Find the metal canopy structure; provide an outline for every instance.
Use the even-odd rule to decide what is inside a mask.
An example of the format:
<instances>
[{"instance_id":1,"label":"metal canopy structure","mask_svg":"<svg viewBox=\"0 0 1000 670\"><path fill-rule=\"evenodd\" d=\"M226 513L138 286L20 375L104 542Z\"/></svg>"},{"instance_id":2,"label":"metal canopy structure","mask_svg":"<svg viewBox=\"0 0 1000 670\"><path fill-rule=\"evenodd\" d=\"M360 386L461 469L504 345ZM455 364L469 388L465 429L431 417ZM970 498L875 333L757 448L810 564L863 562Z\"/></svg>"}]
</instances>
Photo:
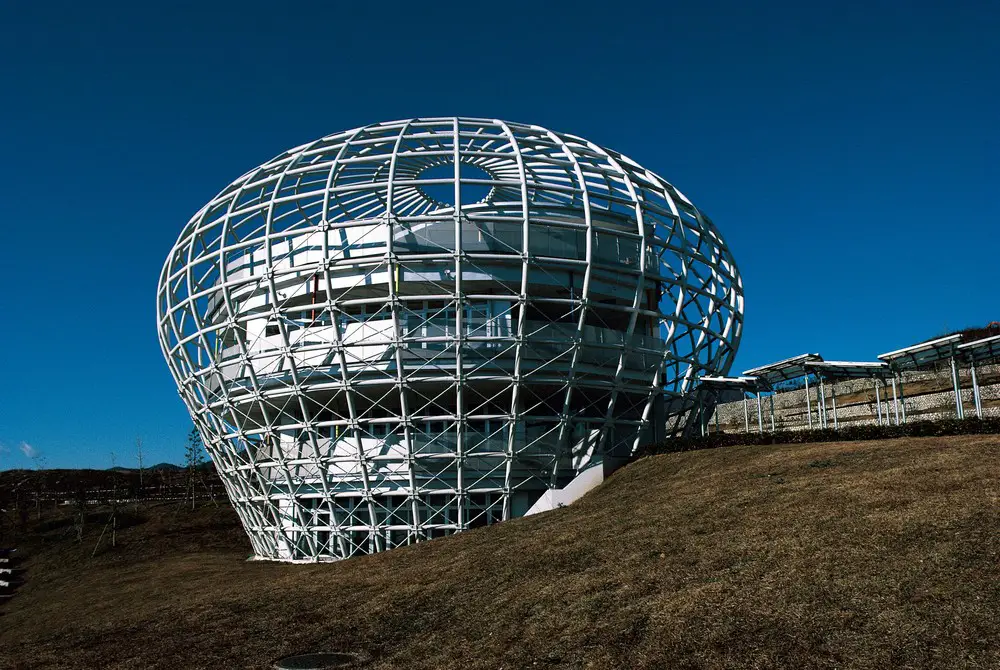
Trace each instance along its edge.
<instances>
[{"instance_id":1,"label":"metal canopy structure","mask_svg":"<svg viewBox=\"0 0 1000 670\"><path fill-rule=\"evenodd\" d=\"M804 382L807 407L807 416L809 428L813 428L812 419L812 412L809 383L810 372L805 369L805 364L810 362L823 361L822 356L817 353L807 353L745 371L743 375L751 375L765 380L771 387L772 391L780 384L794 381L801 378ZM773 414L773 396L771 400L772 414L772 424L774 423Z\"/></svg>"},{"instance_id":2,"label":"metal canopy structure","mask_svg":"<svg viewBox=\"0 0 1000 670\"><path fill-rule=\"evenodd\" d=\"M938 362L948 360L955 355L956 348L961 342L961 334L955 334L878 355L878 358L890 364L893 370L900 372L906 370L922 370L931 367Z\"/></svg>"},{"instance_id":3,"label":"metal canopy structure","mask_svg":"<svg viewBox=\"0 0 1000 670\"><path fill-rule=\"evenodd\" d=\"M774 386L783 382L796 380L809 374L804 365L808 362L823 361L822 355L815 353L807 353L763 366L744 371L744 375L758 377L767 381L770 385Z\"/></svg>"},{"instance_id":4,"label":"metal canopy structure","mask_svg":"<svg viewBox=\"0 0 1000 670\"><path fill-rule=\"evenodd\" d=\"M961 358L969 364L973 389L973 401L977 416L981 418L983 414L982 402L976 364L1000 359L1000 334L956 346L957 351Z\"/></svg>"},{"instance_id":5,"label":"metal canopy structure","mask_svg":"<svg viewBox=\"0 0 1000 670\"><path fill-rule=\"evenodd\" d=\"M852 379L873 379L876 393L876 414L879 425L883 424L882 402L879 381L883 381L889 372L889 365L884 362L820 361L808 361L802 364L805 371L814 375L819 380L818 399L821 426L825 428L829 427L829 413L826 401L825 381L833 382ZM834 429L839 427L839 422L836 389L835 385L831 387L832 412ZM884 422L888 423L888 413Z\"/></svg>"},{"instance_id":6,"label":"metal canopy structure","mask_svg":"<svg viewBox=\"0 0 1000 670\"><path fill-rule=\"evenodd\" d=\"M963 336L958 333L879 355L878 359L888 362L894 372L894 391L898 381L900 402L902 407L902 421L906 421L905 399L902 380L902 372L926 370L943 361L949 361L951 367L953 390L956 408L956 414L959 419L964 418L964 414L956 356Z\"/></svg>"},{"instance_id":7,"label":"metal canopy structure","mask_svg":"<svg viewBox=\"0 0 1000 670\"><path fill-rule=\"evenodd\" d=\"M761 391L770 390L770 385L767 384L766 380L751 376L728 377L720 376L702 376L700 379L700 388L708 389L719 392L734 391L754 392Z\"/></svg>"},{"instance_id":8,"label":"metal canopy structure","mask_svg":"<svg viewBox=\"0 0 1000 670\"><path fill-rule=\"evenodd\" d=\"M956 349L961 356L963 360L971 362L982 362L1000 359L1000 335L995 335L990 337L958 345Z\"/></svg>"},{"instance_id":9,"label":"metal canopy structure","mask_svg":"<svg viewBox=\"0 0 1000 670\"><path fill-rule=\"evenodd\" d=\"M964 418L960 381L960 365L968 365L972 384L972 396L977 416L982 417L984 413L978 366L984 363L1000 362L1000 334L991 335L972 342L962 343L962 338L973 332L989 332L997 323L984 329L977 329L934 339L880 355L878 361L826 361L819 353L807 353L746 370L741 377L702 377L700 387L703 393L722 402L730 403L742 398L745 405L748 394L758 397L762 393L770 394L773 416L774 395L800 390L799 380L805 389L805 402L809 428L814 428L811 386L816 386L816 407L819 426L829 428L831 415L834 429L839 427L838 403L836 382L871 379L874 386L874 411L879 425L890 424L892 414L896 425L907 422L902 374L937 369L941 362L950 364L957 416ZM797 418L798 405L793 402L788 411ZM852 384L849 392L854 396L860 389ZM749 431L749 416L745 422ZM851 405L858 404L855 396Z\"/></svg>"},{"instance_id":10,"label":"metal canopy structure","mask_svg":"<svg viewBox=\"0 0 1000 670\"><path fill-rule=\"evenodd\" d=\"M451 117L395 121L344 131L289 150L240 177L202 208L182 230L163 267L156 295L159 338L166 361L259 557L286 560L330 560L387 549L522 515L545 495L657 438L654 429L668 425L663 407L685 409L676 421L688 421L697 377L728 373L743 331L743 287L735 260L713 222L672 185L630 159L579 137L501 120Z\"/></svg>"},{"instance_id":11,"label":"metal canopy structure","mask_svg":"<svg viewBox=\"0 0 1000 670\"><path fill-rule=\"evenodd\" d=\"M803 366L807 372L819 375L828 380L858 379L869 378L882 378L889 373L889 365L884 362L817 361L808 361Z\"/></svg>"},{"instance_id":12,"label":"metal canopy structure","mask_svg":"<svg viewBox=\"0 0 1000 670\"><path fill-rule=\"evenodd\" d=\"M766 380L751 376L728 377L720 376L702 376L699 381L699 401L703 401L703 394L709 395L713 401L713 406L737 398L742 399L744 407L745 431L750 432L750 415L747 394L753 395L756 399L756 413L759 433L763 431L762 392L773 392L773 388ZM770 405L770 418L772 431L775 425L773 398L772 394ZM700 426L702 434L707 434L706 420L701 419ZM717 410L715 415L717 431L719 428Z\"/></svg>"}]
</instances>

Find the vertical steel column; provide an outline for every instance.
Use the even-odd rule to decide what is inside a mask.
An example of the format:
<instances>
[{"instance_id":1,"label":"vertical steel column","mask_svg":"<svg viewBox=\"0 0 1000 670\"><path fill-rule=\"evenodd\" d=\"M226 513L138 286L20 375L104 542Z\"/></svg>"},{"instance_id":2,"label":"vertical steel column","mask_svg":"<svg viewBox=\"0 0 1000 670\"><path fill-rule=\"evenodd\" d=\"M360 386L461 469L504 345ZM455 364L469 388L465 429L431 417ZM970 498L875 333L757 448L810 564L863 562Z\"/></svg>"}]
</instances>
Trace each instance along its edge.
<instances>
[{"instance_id":1,"label":"vertical steel column","mask_svg":"<svg viewBox=\"0 0 1000 670\"><path fill-rule=\"evenodd\" d=\"M973 398L976 414L978 418L983 418L980 390L978 383L976 365L974 360L970 360L970 365L971 377L973 388Z\"/></svg>"},{"instance_id":2,"label":"vertical steel column","mask_svg":"<svg viewBox=\"0 0 1000 670\"><path fill-rule=\"evenodd\" d=\"M901 416L902 422L904 425L907 421L907 418L905 400L905 396L902 373L900 370L899 375L899 390L900 402Z\"/></svg>"},{"instance_id":3,"label":"vertical steel column","mask_svg":"<svg viewBox=\"0 0 1000 670\"><path fill-rule=\"evenodd\" d=\"M881 403L879 387L879 380L876 378L874 378L874 383L876 398L876 403L877 425L881 426L883 425L882 418Z\"/></svg>"},{"instance_id":4,"label":"vertical steel column","mask_svg":"<svg viewBox=\"0 0 1000 670\"><path fill-rule=\"evenodd\" d=\"M713 413L715 420L715 425L716 433L720 433L720 428L719 409L720 405L719 400L717 395L715 398L716 402L714 404Z\"/></svg>"},{"instance_id":5,"label":"vertical steel column","mask_svg":"<svg viewBox=\"0 0 1000 670\"><path fill-rule=\"evenodd\" d=\"M774 391L772 390L769 396L770 403L770 413L771 431L774 432L776 428L775 425L774 397Z\"/></svg>"},{"instance_id":6,"label":"vertical steel column","mask_svg":"<svg viewBox=\"0 0 1000 670\"><path fill-rule=\"evenodd\" d=\"M507 124L500 123L509 141L515 157L520 180L521 204L521 262L520 266L521 278L517 302L517 329L515 334L515 348L514 363L511 386L512 390L506 450L502 517L504 521L509 520L512 516L511 484L516 446L515 442L517 427L521 420L521 392L523 383L521 372L524 353L525 325L526 308L528 300L529 270L530 260L529 251L530 247L529 202L526 173L520 148L513 132ZM650 411L653 400L647 403L644 413Z\"/></svg>"},{"instance_id":7,"label":"vertical steel column","mask_svg":"<svg viewBox=\"0 0 1000 670\"><path fill-rule=\"evenodd\" d=\"M807 372L804 376L805 386L805 391L807 410L808 426L811 431L812 427L813 429L812 412L809 383L809 376Z\"/></svg>"},{"instance_id":8,"label":"vertical steel column","mask_svg":"<svg viewBox=\"0 0 1000 670\"><path fill-rule=\"evenodd\" d=\"M763 433L762 409L761 404L761 398L760 391L758 390L756 391L757 405L757 411L758 425L759 433Z\"/></svg>"},{"instance_id":9,"label":"vertical steel column","mask_svg":"<svg viewBox=\"0 0 1000 670\"><path fill-rule=\"evenodd\" d=\"M745 389L743 392L744 418L745 416L745 431L748 435L749 431L749 411L747 395Z\"/></svg>"},{"instance_id":10,"label":"vertical steel column","mask_svg":"<svg viewBox=\"0 0 1000 670\"><path fill-rule=\"evenodd\" d=\"M825 429L829 426L827 424L826 405L825 386L823 377L819 376L818 400L819 406L819 420L821 429Z\"/></svg>"},{"instance_id":11,"label":"vertical steel column","mask_svg":"<svg viewBox=\"0 0 1000 670\"><path fill-rule=\"evenodd\" d=\"M831 392L833 415L834 425L834 429L837 430L839 429L838 420L837 406L836 387L835 389L836 384L835 383L831 385Z\"/></svg>"},{"instance_id":12,"label":"vertical steel column","mask_svg":"<svg viewBox=\"0 0 1000 670\"><path fill-rule=\"evenodd\" d=\"M950 358L950 362L952 374L953 388L955 396L956 414L958 419L964 419L964 408L961 396L961 389L956 358L954 355Z\"/></svg>"},{"instance_id":13,"label":"vertical steel column","mask_svg":"<svg viewBox=\"0 0 1000 670\"><path fill-rule=\"evenodd\" d=\"M550 131L545 132L564 152L565 157L571 165L580 191L579 195L584 217L585 231L585 269L579 302L580 308L575 332L565 395L559 419L558 445L554 464L550 477L549 488L556 488L558 480L558 467L565 448L569 452L566 442L570 435L569 428L573 395L578 383L577 373L580 368L580 362L587 316L591 309L590 305L594 257L595 232L587 181L577 155L566 144L565 140ZM689 423L686 430L693 426Z\"/></svg>"},{"instance_id":14,"label":"vertical steel column","mask_svg":"<svg viewBox=\"0 0 1000 670\"><path fill-rule=\"evenodd\" d=\"M468 522L466 509L468 498L465 489L465 447L464 443L466 418L463 397L464 376L463 351L465 338L463 321L465 300L462 294L463 248L462 224L461 176L460 147L461 143L459 122L456 117L453 121L454 203L454 296L455 310L455 397L456 405L455 414L456 444L454 456L457 469L456 485L457 511L457 527L459 531L466 529Z\"/></svg>"},{"instance_id":15,"label":"vertical steel column","mask_svg":"<svg viewBox=\"0 0 1000 670\"><path fill-rule=\"evenodd\" d=\"M411 422L407 420L411 415L409 404L409 394L405 382L405 367L401 351L406 347L401 300L398 295L400 266L394 247L394 218L395 179L400 149L409 124L404 124L396 141L389 163L386 202L385 224L387 229L386 244L386 259L388 274L387 286L393 322L393 356L396 368L396 381L402 418L403 439L406 449L406 460L410 501L411 527L407 534L407 544L424 540L421 523L419 487L417 481L415 460L417 451ZM324 239L324 258L329 258L328 245L330 228L327 224ZM332 294L329 262L325 270L328 296ZM323 212L327 211L329 196L328 190L325 196L326 202ZM335 319L340 317L330 309L331 317ZM338 346L343 348L343 342L338 339ZM331 169L331 183L335 171ZM339 333L340 325L333 329Z\"/></svg>"},{"instance_id":16,"label":"vertical steel column","mask_svg":"<svg viewBox=\"0 0 1000 670\"><path fill-rule=\"evenodd\" d=\"M899 404L897 392L897 384L896 373L893 373L892 380L893 401L893 405L895 418L895 425L900 425L900 421Z\"/></svg>"},{"instance_id":17,"label":"vertical steel column","mask_svg":"<svg viewBox=\"0 0 1000 670\"><path fill-rule=\"evenodd\" d=\"M705 437L707 432L704 409L704 404L702 394L698 391L698 404L697 408L698 416L698 421L700 429L700 433L702 437Z\"/></svg>"}]
</instances>

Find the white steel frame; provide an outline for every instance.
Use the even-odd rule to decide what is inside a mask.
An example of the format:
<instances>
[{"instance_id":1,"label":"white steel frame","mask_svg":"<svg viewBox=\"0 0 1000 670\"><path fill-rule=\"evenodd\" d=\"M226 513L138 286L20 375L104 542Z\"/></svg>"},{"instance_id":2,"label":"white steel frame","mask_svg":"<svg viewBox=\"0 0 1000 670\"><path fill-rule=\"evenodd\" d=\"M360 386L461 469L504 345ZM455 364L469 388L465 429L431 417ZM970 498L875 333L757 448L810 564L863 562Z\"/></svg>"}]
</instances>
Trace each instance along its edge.
<instances>
[{"instance_id":1,"label":"white steel frame","mask_svg":"<svg viewBox=\"0 0 1000 670\"><path fill-rule=\"evenodd\" d=\"M380 123L332 135L288 151L239 178L199 211L183 229L163 268L156 298L162 353L260 558L288 560L330 560L391 548L522 515L545 490L563 487L585 469L629 457L642 442L661 436L671 410L690 423L690 391L700 375L728 373L740 339L743 317L742 283L732 255L712 222L670 184L626 157L580 138L534 126L486 119L436 118Z\"/></svg>"}]
</instances>

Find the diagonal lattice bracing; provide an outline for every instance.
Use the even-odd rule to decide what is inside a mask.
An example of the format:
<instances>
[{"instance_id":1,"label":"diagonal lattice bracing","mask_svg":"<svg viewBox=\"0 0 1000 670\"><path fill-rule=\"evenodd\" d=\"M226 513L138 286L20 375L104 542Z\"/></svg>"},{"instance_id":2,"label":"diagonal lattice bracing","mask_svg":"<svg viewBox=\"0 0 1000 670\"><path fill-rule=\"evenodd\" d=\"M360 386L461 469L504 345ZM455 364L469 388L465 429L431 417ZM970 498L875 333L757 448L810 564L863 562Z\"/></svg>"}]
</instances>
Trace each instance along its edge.
<instances>
[{"instance_id":1,"label":"diagonal lattice bracing","mask_svg":"<svg viewBox=\"0 0 1000 670\"><path fill-rule=\"evenodd\" d=\"M727 373L739 342L743 315L742 283L732 256L713 223L670 184L626 157L577 137L530 125L483 119L435 118L373 124L292 149L241 177L200 210L183 229L163 268L156 301L162 352L259 557L294 561L345 558L433 538L524 514L547 489L564 487L583 471L626 457L644 441L686 428L692 405L687 395L699 375Z\"/></svg>"}]
</instances>

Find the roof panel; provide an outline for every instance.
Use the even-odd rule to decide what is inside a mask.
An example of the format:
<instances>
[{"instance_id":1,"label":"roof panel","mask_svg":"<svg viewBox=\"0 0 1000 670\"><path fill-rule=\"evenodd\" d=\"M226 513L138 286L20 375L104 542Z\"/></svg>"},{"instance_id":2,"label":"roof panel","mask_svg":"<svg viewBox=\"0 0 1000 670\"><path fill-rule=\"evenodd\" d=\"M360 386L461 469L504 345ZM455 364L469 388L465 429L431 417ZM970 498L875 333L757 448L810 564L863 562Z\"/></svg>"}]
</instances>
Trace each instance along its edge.
<instances>
[{"instance_id":1,"label":"roof panel","mask_svg":"<svg viewBox=\"0 0 1000 670\"><path fill-rule=\"evenodd\" d=\"M996 335L960 345L956 348L965 360L976 362L998 359L1000 359L1000 335Z\"/></svg>"},{"instance_id":2,"label":"roof panel","mask_svg":"<svg viewBox=\"0 0 1000 670\"><path fill-rule=\"evenodd\" d=\"M819 353L808 353L745 371L744 375L756 376L765 379L770 385L803 377L807 373L804 367L805 362L824 360Z\"/></svg>"},{"instance_id":3,"label":"roof panel","mask_svg":"<svg viewBox=\"0 0 1000 670\"><path fill-rule=\"evenodd\" d=\"M830 380L843 379L851 379L881 377L889 370L889 364L883 361L873 362L831 361L811 361L803 364L807 370Z\"/></svg>"},{"instance_id":4,"label":"roof panel","mask_svg":"<svg viewBox=\"0 0 1000 670\"><path fill-rule=\"evenodd\" d=\"M761 385L761 380L752 376L726 377L715 376L703 376L699 378L702 386L717 388L750 388L755 389Z\"/></svg>"},{"instance_id":5,"label":"roof panel","mask_svg":"<svg viewBox=\"0 0 1000 670\"><path fill-rule=\"evenodd\" d=\"M749 376L732 377L710 376L702 376L699 380L699 388L711 391L718 402L731 402L744 398L746 393L766 392L772 390L765 380Z\"/></svg>"},{"instance_id":6,"label":"roof panel","mask_svg":"<svg viewBox=\"0 0 1000 670\"><path fill-rule=\"evenodd\" d=\"M880 354L878 358L890 363L894 370L916 370L927 367L939 361L948 359L955 355L957 346L961 341L961 334L952 335L921 343L891 352Z\"/></svg>"}]
</instances>

